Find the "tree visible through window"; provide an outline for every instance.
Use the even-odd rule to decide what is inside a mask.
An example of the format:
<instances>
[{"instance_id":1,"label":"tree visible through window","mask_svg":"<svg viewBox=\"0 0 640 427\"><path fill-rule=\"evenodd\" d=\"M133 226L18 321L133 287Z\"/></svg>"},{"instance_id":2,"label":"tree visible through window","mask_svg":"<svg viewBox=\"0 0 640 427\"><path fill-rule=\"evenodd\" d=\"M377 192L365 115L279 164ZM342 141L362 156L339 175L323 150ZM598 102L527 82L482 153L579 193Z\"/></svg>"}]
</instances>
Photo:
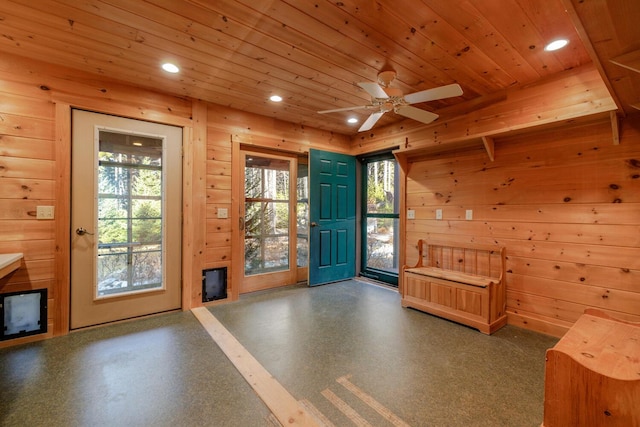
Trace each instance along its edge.
<instances>
[{"instance_id":1,"label":"tree visible through window","mask_svg":"<svg viewBox=\"0 0 640 427\"><path fill-rule=\"evenodd\" d=\"M162 287L162 220L163 204L162 147L163 141L159 139L102 131L99 135L98 196L98 238L97 297Z\"/></svg>"},{"instance_id":2,"label":"tree visible through window","mask_svg":"<svg viewBox=\"0 0 640 427\"><path fill-rule=\"evenodd\" d=\"M285 270L289 269L289 202L290 186L289 161L253 156L246 159L245 176L245 275L250 275Z\"/></svg>"}]
</instances>

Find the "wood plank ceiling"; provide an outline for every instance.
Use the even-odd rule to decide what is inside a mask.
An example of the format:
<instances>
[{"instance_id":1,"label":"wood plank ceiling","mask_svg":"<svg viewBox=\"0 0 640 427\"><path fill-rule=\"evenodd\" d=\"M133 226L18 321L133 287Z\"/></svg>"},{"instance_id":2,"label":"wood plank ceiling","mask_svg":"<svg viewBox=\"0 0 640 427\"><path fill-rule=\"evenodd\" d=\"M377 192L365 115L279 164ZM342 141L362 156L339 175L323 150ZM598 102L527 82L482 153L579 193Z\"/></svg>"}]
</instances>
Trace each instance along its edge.
<instances>
[{"instance_id":1,"label":"wood plank ceiling","mask_svg":"<svg viewBox=\"0 0 640 427\"><path fill-rule=\"evenodd\" d=\"M640 104L640 74L633 68L640 50L640 1L630 0L314 0L4 0L0 1L0 50L89 72L142 87L157 89L180 96L191 97L299 124L353 136L360 125L346 124L346 118L353 115L363 122L371 111L362 110L321 115L316 111L370 103L370 96L356 84L363 81L376 81L378 72L392 68L398 75L392 85L406 94L452 83L460 83L464 92L463 96L416 105L433 113L455 105L461 114L466 108L516 85L526 85L568 69L594 61L607 79L612 95L622 109L619 114L634 114ZM553 53L544 51L545 44L558 37L569 39L568 47ZM377 128L407 119L390 112L377 123ZM172 61L182 69L174 76L161 70L160 63ZM277 105L267 100L271 94L280 94L285 100ZM609 60L618 58L628 66L621 66Z\"/></svg>"}]
</instances>

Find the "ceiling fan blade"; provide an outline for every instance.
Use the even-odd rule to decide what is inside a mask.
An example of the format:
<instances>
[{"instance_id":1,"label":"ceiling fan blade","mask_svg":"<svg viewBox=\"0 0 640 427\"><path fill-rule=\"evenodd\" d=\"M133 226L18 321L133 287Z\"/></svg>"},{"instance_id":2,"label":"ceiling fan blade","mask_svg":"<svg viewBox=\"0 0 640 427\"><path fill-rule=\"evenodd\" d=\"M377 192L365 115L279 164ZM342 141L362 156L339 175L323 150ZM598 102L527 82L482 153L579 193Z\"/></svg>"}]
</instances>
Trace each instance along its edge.
<instances>
[{"instance_id":1,"label":"ceiling fan blade","mask_svg":"<svg viewBox=\"0 0 640 427\"><path fill-rule=\"evenodd\" d=\"M382 87L378 84L374 82L359 82L357 84L374 98L385 99L389 98L389 97Z\"/></svg>"},{"instance_id":2,"label":"ceiling fan blade","mask_svg":"<svg viewBox=\"0 0 640 427\"><path fill-rule=\"evenodd\" d=\"M444 86L438 87L418 92L410 94L404 96L405 101L410 104L425 102L435 100L459 96L463 94L462 88L457 83Z\"/></svg>"},{"instance_id":3,"label":"ceiling fan blade","mask_svg":"<svg viewBox=\"0 0 640 427\"><path fill-rule=\"evenodd\" d=\"M359 132L370 130L376 123L384 113L385 112L375 112L370 115L367 119L361 126L358 131Z\"/></svg>"},{"instance_id":4,"label":"ceiling fan blade","mask_svg":"<svg viewBox=\"0 0 640 427\"><path fill-rule=\"evenodd\" d=\"M415 120L423 123L428 124L434 121L439 117L437 114L411 106L399 106L393 111L398 114Z\"/></svg>"},{"instance_id":5,"label":"ceiling fan blade","mask_svg":"<svg viewBox=\"0 0 640 427\"><path fill-rule=\"evenodd\" d=\"M362 106L357 106L347 107L335 109L319 111L316 113L322 114L338 112L344 111L348 111L360 109L366 109L370 107L369 105L366 105Z\"/></svg>"}]
</instances>

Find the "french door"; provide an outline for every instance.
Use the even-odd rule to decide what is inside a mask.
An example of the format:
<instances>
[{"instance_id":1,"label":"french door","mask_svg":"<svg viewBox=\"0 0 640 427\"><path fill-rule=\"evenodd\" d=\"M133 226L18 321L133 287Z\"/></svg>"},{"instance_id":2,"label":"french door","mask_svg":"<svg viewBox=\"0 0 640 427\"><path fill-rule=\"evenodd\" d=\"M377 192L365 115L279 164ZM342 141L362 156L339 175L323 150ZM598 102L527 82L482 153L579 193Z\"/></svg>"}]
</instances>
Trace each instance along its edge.
<instances>
[{"instance_id":1,"label":"french door","mask_svg":"<svg viewBox=\"0 0 640 427\"><path fill-rule=\"evenodd\" d=\"M240 289L241 293L294 284L298 281L297 244L297 210L300 209L297 202L297 158L259 152L241 151L241 161L244 166L243 173L244 192L240 215L242 223L241 230L244 247L244 274Z\"/></svg>"},{"instance_id":2,"label":"french door","mask_svg":"<svg viewBox=\"0 0 640 427\"><path fill-rule=\"evenodd\" d=\"M78 110L74 110L72 116L72 197L71 218L72 236L71 249L71 328L74 329L181 308L181 248L182 128Z\"/></svg>"}]
</instances>

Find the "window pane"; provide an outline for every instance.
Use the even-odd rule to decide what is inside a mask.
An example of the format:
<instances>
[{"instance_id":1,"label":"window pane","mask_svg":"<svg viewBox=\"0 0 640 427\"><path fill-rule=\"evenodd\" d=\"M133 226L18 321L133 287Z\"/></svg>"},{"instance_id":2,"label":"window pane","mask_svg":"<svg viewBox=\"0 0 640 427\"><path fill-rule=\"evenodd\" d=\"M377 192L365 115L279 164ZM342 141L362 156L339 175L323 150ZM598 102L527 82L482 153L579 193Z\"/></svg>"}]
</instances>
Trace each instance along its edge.
<instances>
[{"instance_id":1,"label":"window pane","mask_svg":"<svg viewBox=\"0 0 640 427\"><path fill-rule=\"evenodd\" d=\"M126 243L128 239L128 220L126 219L99 219L98 224L98 235L99 247L110 244L119 243Z\"/></svg>"},{"instance_id":2,"label":"window pane","mask_svg":"<svg viewBox=\"0 0 640 427\"><path fill-rule=\"evenodd\" d=\"M245 168L245 198L255 198L279 200L289 200L289 166L290 162L286 160L257 157L247 157Z\"/></svg>"},{"instance_id":3,"label":"window pane","mask_svg":"<svg viewBox=\"0 0 640 427\"><path fill-rule=\"evenodd\" d=\"M269 272L285 270L289 268L289 231L290 209L289 205L290 177L290 161L285 159L277 159L255 156L246 156L245 170L245 275L251 275Z\"/></svg>"},{"instance_id":4,"label":"window pane","mask_svg":"<svg viewBox=\"0 0 640 427\"><path fill-rule=\"evenodd\" d=\"M296 216L297 224L297 240L296 244L297 250L297 267L308 267L308 248L309 244L308 240L309 228L308 230L309 216L309 206L308 169L308 165L304 164L298 164L297 195Z\"/></svg>"},{"instance_id":5,"label":"window pane","mask_svg":"<svg viewBox=\"0 0 640 427\"><path fill-rule=\"evenodd\" d=\"M263 179L262 173L262 169L250 167L245 167L245 198L261 198L263 193L263 188L262 183Z\"/></svg>"},{"instance_id":6,"label":"window pane","mask_svg":"<svg viewBox=\"0 0 640 427\"><path fill-rule=\"evenodd\" d=\"M297 267L308 267L309 249L309 245L308 238L302 235L298 235L297 243L296 247L297 253L296 252L297 260Z\"/></svg>"},{"instance_id":7,"label":"window pane","mask_svg":"<svg viewBox=\"0 0 640 427\"><path fill-rule=\"evenodd\" d=\"M100 250L97 267L98 269L98 296L103 296L107 294L111 291L126 288L128 284L127 279L127 264L128 256L127 252L121 253L116 249L114 250Z\"/></svg>"},{"instance_id":8,"label":"window pane","mask_svg":"<svg viewBox=\"0 0 640 427\"><path fill-rule=\"evenodd\" d=\"M395 213L397 204L395 199L395 182L396 162L393 160L383 160L367 163L367 213Z\"/></svg>"},{"instance_id":9,"label":"window pane","mask_svg":"<svg viewBox=\"0 0 640 427\"><path fill-rule=\"evenodd\" d=\"M135 171L138 172L132 176L132 195L137 196L145 196L160 197L161 195L162 174L161 170L153 169L146 169L142 168Z\"/></svg>"},{"instance_id":10,"label":"window pane","mask_svg":"<svg viewBox=\"0 0 640 427\"><path fill-rule=\"evenodd\" d=\"M127 169L113 165L105 164L101 164L99 169L98 192L102 194L119 195L125 195L128 193L129 183L129 174Z\"/></svg>"},{"instance_id":11,"label":"window pane","mask_svg":"<svg viewBox=\"0 0 640 427\"><path fill-rule=\"evenodd\" d=\"M160 250L153 251L151 246L150 247L142 248L142 252L133 253L133 286L137 287L160 284L162 280L161 272L162 270L162 259Z\"/></svg>"},{"instance_id":12,"label":"window pane","mask_svg":"<svg viewBox=\"0 0 640 427\"><path fill-rule=\"evenodd\" d=\"M104 197L102 194L98 201L98 217L101 219L108 219L106 218L114 219L125 218L128 216L129 202L129 198L118 198Z\"/></svg>"},{"instance_id":13,"label":"window pane","mask_svg":"<svg viewBox=\"0 0 640 427\"><path fill-rule=\"evenodd\" d=\"M132 242L144 244L153 243L162 243L162 224L160 219L152 219L138 220L134 219L132 222Z\"/></svg>"},{"instance_id":14,"label":"window pane","mask_svg":"<svg viewBox=\"0 0 640 427\"><path fill-rule=\"evenodd\" d=\"M99 182L98 207L98 276L97 297L163 287L162 244L162 212L163 206L162 155L163 139L101 131L99 137L99 157L98 178Z\"/></svg>"},{"instance_id":15,"label":"window pane","mask_svg":"<svg viewBox=\"0 0 640 427\"><path fill-rule=\"evenodd\" d=\"M392 218L367 218L367 253L366 266L372 268L398 273L398 268L397 245L395 241L395 230L398 224L398 219Z\"/></svg>"}]
</instances>

